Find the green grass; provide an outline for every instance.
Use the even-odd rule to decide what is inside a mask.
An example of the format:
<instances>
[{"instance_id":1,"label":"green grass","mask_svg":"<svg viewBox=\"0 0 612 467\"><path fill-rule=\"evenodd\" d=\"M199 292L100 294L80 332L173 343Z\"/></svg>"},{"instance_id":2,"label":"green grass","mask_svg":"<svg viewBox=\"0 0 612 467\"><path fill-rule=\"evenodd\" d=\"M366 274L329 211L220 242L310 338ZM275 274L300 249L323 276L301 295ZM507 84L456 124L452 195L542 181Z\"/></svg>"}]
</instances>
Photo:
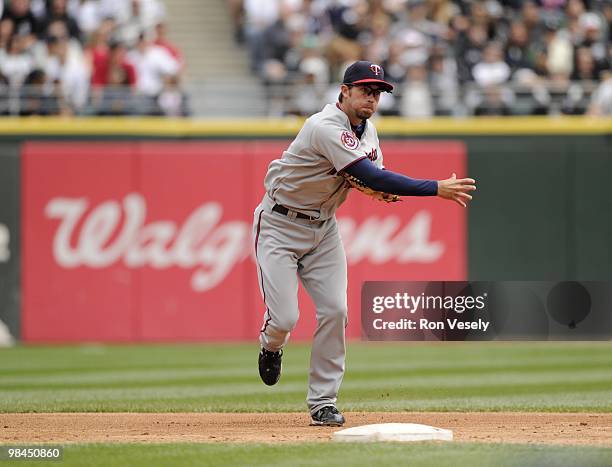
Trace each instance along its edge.
<instances>
[{"instance_id":1,"label":"green grass","mask_svg":"<svg viewBox=\"0 0 612 467\"><path fill-rule=\"evenodd\" d=\"M310 345L290 343L285 352L283 374L279 384L271 388L261 384L257 371L257 344L191 345L37 346L0 349L0 412L113 411L168 412L199 411L304 411ZM355 342L348 345L347 371L339 399L341 410L394 411L399 410L432 411L579 411L612 412L612 346L611 342L587 343L448 343L441 344L366 343Z\"/></svg>"},{"instance_id":2,"label":"green grass","mask_svg":"<svg viewBox=\"0 0 612 467\"><path fill-rule=\"evenodd\" d=\"M76 466L80 467L116 465L144 466L201 466L218 465L283 466L336 465L340 464L344 466L361 465L393 466L406 465L417 467L449 467L466 466L527 467L531 466L582 467L612 466L612 448L598 448L520 445L443 444L425 443L410 444L390 443L347 444L341 443L305 443L301 444L266 445L262 444L155 444L151 445L113 444L67 445L64 449L64 460L59 464L63 467ZM56 465L54 462L29 462L20 461L19 466Z\"/></svg>"}]
</instances>

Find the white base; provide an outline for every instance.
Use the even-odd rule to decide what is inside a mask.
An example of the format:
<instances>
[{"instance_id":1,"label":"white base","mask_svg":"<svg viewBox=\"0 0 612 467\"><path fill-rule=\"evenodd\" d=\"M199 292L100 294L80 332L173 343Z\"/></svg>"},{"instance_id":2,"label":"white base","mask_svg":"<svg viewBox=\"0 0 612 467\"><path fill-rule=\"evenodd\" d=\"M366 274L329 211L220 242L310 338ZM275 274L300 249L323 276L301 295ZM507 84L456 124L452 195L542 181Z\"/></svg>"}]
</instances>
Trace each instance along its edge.
<instances>
[{"instance_id":1,"label":"white base","mask_svg":"<svg viewBox=\"0 0 612 467\"><path fill-rule=\"evenodd\" d=\"M378 424L366 425L349 428L334 432L332 440L344 442L367 442L390 441L406 442L435 440L452 441L454 433L450 430L442 429L426 425L409 423L386 423L384 424Z\"/></svg>"}]
</instances>

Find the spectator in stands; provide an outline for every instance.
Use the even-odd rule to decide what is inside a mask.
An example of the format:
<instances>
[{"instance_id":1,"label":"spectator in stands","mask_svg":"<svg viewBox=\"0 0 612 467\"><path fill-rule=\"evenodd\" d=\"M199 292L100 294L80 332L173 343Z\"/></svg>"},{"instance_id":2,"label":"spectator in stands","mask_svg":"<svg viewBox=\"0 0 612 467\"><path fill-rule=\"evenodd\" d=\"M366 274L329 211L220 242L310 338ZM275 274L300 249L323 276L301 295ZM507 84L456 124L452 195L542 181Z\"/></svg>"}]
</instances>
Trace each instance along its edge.
<instances>
[{"instance_id":1,"label":"spectator in stands","mask_svg":"<svg viewBox=\"0 0 612 467\"><path fill-rule=\"evenodd\" d=\"M155 113L157 106L156 100L163 88L165 80L169 77L178 75L180 68L179 62L164 48L153 44L149 38L143 32L140 36L136 47L127 54L127 58L134 66L136 70L137 82L136 87L139 94L143 97L142 101L147 110L146 113Z\"/></svg>"},{"instance_id":2,"label":"spectator in stands","mask_svg":"<svg viewBox=\"0 0 612 467\"><path fill-rule=\"evenodd\" d=\"M568 0L565 11L565 28L569 36L569 39L574 46L578 46L582 40L583 33L579 21L580 17L585 13L585 6L582 0Z\"/></svg>"},{"instance_id":3,"label":"spectator in stands","mask_svg":"<svg viewBox=\"0 0 612 467\"><path fill-rule=\"evenodd\" d=\"M45 35L50 24L54 22L63 22L70 37L74 39L81 40L81 33L77 22L67 11L67 0L50 0L50 7L45 20L41 26L41 30Z\"/></svg>"},{"instance_id":4,"label":"spectator in stands","mask_svg":"<svg viewBox=\"0 0 612 467\"><path fill-rule=\"evenodd\" d=\"M601 2L596 0L587 4L593 11L585 9L584 0L310 0L276 0L266 3L262 0L247 0L244 7L252 13L246 16L268 17L271 22L278 20L260 39L265 82L295 83L296 89L309 90L301 95L312 94L311 77L300 74L295 65L302 54L301 41L291 41L283 11L298 15L306 26L302 28L304 38L314 31L326 54L329 75L336 78L345 63L364 58L382 64L389 79L399 84L407 80L408 68L417 75L424 64L429 72L427 83L438 113L462 114L458 85L472 81L494 88L483 94L468 95L468 108L483 114L506 114L516 100L509 86L521 86L523 113L544 112L552 97L547 91L547 82L555 82L556 92L567 92L570 77L584 78L610 66L606 44L603 40L609 33L603 18L612 18L612 8L601 5L601 16L596 12ZM585 51L573 52L573 47L590 48L596 65L593 71ZM236 19L241 17L240 0L234 0L232 10ZM455 48L448 54L440 54L435 50L446 43ZM509 81L515 73L520 79ZM393 113L394 109L385 109L384 113ZM301 104L299 113L308 106ZM270 99L283 100L270 94Z\"/></svg>"},{"instance_id":5,"label":"spectator in stands","mask_svg":"<svg viewBox=\"0 0 612 467\"><path fill-rule=\"evenodd\" d=\"M528 31L525 23L520 20L514 20L510 26L510 33L505 50L505 60L512 72L514 72L520 69L534 69L534 53L530 48Z\"/></svg>"},{"instance_id":6,"label":"spectator in stands","mask_svg":"<svg viewBox=\"0 0 612 467\"><path fill-rule=\"evenodd\" d=\"M367 5L363 2L356 2L353 4L341 4L341 2L337 2L328 9L330 21L334 34L331 38L328 44L328 56L330 68L333 75L338 75L340 70L344 68L347 63L351 63L360 59L362 52L362 47L358 40L360 34L364 31L367 24Z\"/></svg>"},{"instance_id":7,"label":"spectator in stands","mask_svg":"<svg viewBox=\"0 0 612 467\"><path fill-rule=\"evenodd\" d=\"M461 11L458 5L449 0L428 0L429 13L428 14L429 18L436 23L445 27L449 26L453 18L461 14Z\"/></svg>"},{"instance_id":8,"label":"spectator in stands","mask_svg":"<svg viewBox=\"0 0 612 467\"><path fill-rule=\"evenodd\" d=\"M471 81L473 78L472 73L472 69L477 63L481 61L483 51L487 43L487 31L483 25L471 25L465 33L460 33L456 45L455 54L458 60L458 75L460 82Z\"/></svg>"},{"instance_id":9,"label":"spectator in stands","mask_svg":"<svg viewBox=\"0 0 612 467\"><path fill-rule=\"evenodd\" d=\"M24 38L23 42L21 42L24 48L30 47L40 33L40 25L33 14L30 8L30 4L29 0L11 0L7 7L4 11L2 16L2 20L10 20L13 24L13 30L15 34Z\"/></svg>"},{"instance_id":10,"label":"spectator in stands","mask_svg":"<svg viewBox=\"0 0 612 467\"><path fill-rule=\"evenodd\" d=\"M575 52L575 60L573 72L570 79L574 81L583 80L595 80L599 77L599 72L592 54L590 48L586 47L578 47Z\"/></svg>"},{"instance_id":11,"label":"spectator in stands","mask_svg":"<svg viewBox=\"0 0 612 467\"><path fill-rule=\"evenodd\" d=\"M558 30L556 23L551 23L547 25L544 39L545 49L545 66L546 72L549 78L561 84L565 83L568 81L573 69L573 48L568 36L564 30Z\"/></svg>"},{"instance_id":12,"label":"spectator in stands","mask_svg":"<svg viewBox=\"0 0 612 467\"><path fill-rule=\"evenodd\" d=\"M91 79L92 86L91 93L91 102L97 113L101 115L117 115L128 114L132 112L132 103L137 78L135 68L126 58L127 48L122 42L113 39L104 53L98 55Z\"/></svg>"},{"instance_id":13,"label":"spectator in stands","mask_svg":"<svg viewBox=\"0 0 612 467\"><path fill-rule=\"evenodd\" d=\"M380 15L377 17L372 19L368 34L363 40L365 52L364 53L366 60L376 63L384 63L389 57L389 53L390 43L389 38L392 21L389 16Z\"/></svg>"},{"instance_id":14,"label":"spectator in stands","mask_svg":"<svg viewBox=\"0 0 612 467\"><path fill-rule=\"evenodd\" d=\"M117 116L130 115L135 113L135 104L133 101L134 96L130 88L124 85L128 79L124 70L120 68L114 68L109 73L107 86L100 89L100 93L92 97L92 105L96 115L105 116Z\"/></svg>"},{"instance_id":15,"label":"spectator in stands","mask_svg":"<svg viewBox=\"0 0 612 467\"><path fill-rule=\"evenodd\" d=\"M283 69L281 74L288 78L299 76L299 65L304 58L313 54L318 55L321 47L320 39L316 35L307 33L307 23L304 17L288 8L282 8L280 18L265 31L263 37L265 45L262 49L264 63L262 76L266 82L279 82L278 78L274 79L268 72L271 66Z\"/></svg>"},{"instance_id":16,"label":"spectator in stands","mask_svg":"<svg viewBox=\"0 0 612 467\"><path fill-rule=\"evenodd\" d=\"M244 0L244 14L245 21L244 28L246 41L249 49L251 70L258 73L260 72L263 65L263 52L265 44L263 40L265 30L276 22L279 16L280 0Z\"/></svg>"},{"instance_id":17,"label":"spectator in stands","mask_svg":"<svg viewBox=\"0 0 612 467\"><path fill-rule=\"evenodd\" d=\"M521 86L522 98L536 101L533 105L522 102L522 112L582 112L589 97L589 87L582 82L597 80L600 72L610 68L612 28L612 3L607 0L231 0L237 29L243 22L253 65L266 84L297 85L295 92L288 93L275 86L268 86L271 113L280 115L285 111L310 114L321 101L321 90L340 77L346 63L365 58L383 64L388 78L398 84L398 91L406 84L410 97L405 102L423 95L417 88L428 89L437 114L462 114L458 83L468 84L466 105L469 111L481 114L506 114L519 100L506 86ZM180 51L166 37L163 4L158 0L0 0L0 71L8 69L6 79L17 86L26 79L38 84L42 75L31 70L48 70L43 79L57 83L62 95L70 91L63 88L63 80L68 79L70 89L79 89L78 79L56 71L77 68L82 47L75 38L88 44L86 53L92 90L110 84L136 85L137 92L146 97L149 112L161 113L161 92L169 114L176 114L183 60ZM383 114L411 113L415 106L404 108L401 100L385 95L379 106ZM56 107L76 112L85 112L81 96L75 104L68 95L68 105L56 99ZM482 94L469 95L469 81L495 87ZM502 59L488 60L492 42L502 49ZM139 35L155 31L153 44L143 45ZM129 54L134 63L131 70L124 57L126 48L133 49ZM107 46L123 42L116 52ZM94 103L102 97L94 91L91 96ZM143 79L134 76L136 68L144 73ZM451 49L440 53L446 43ZM489 83L500 81L503 88ZM320 84L323 75L328 83Z\"/></svg>"},{"instance_id":18,"label":"spectator in stands","mask_svg":"<svg viewBox=\"0 0 612 467\"><path fill-rule=\"evenodd\" d=\"M167 50L181 66L181 71L184 71L185 61L182 53L178 46L177 46L168 39L167 34L167 25L164 21L160 21L155 25L154 32L154 37L153 44L157 46L161 47Z\"/></svg>"},{"instance_id":19,"label":"spectator in stands","mask_svg":"<svg viewBox=\"0 0 612 467\"><path fill-rule=\"evenodd\" d=\"M125 0L119 1L113 0L97 0L98 2L99 13L101 18L111 18L118 24L122 24L129 19L131 12L131 0Z\"/></svg>"},{"instance_id":20,"label":"spectator in stands","mask_svg":"<svg viewBox=\"0 0 612 467\"><path fill-rule=\"evenodd\" d=\"M290 18L289 12L287 11L282 13L276 21L264 30L262 34L262 43L260 52L263 62L262 66L266 68L266 62L272 60L284 65L289 51L293 48L298 49L298 44L292 44L292 36L288 22ZM298 31L303 31L303 25L297 25Z\"/></svg>"},{"instance_id":21,"label":"spectator in stands","mask_svg":"<svg viewBox=\"0 0 612 467\"><path fill-rule=\"evenodd\" d=\"M578 22L582 33L579 47L584 47L589 48L592 59L593 59L597 74L602 70L610 68L610 58L608 52L608 48L609 44L604 41L603 23L601 17L595 13L588 12L581 15Z\"/></svg>"},{"instance_id":22,"label":"spectator in stands","mask_svg":"<svg viewBox=\"0 0 612 467\"><path fill-rule=\"evenodd\" d=\"M90 85L95 89L110 85L124 85L128 91L136 86L137 79L134 66L125 59L126 47L114 41L108 46L111 38L119 39L129 31L129 26L133 20L138 22L137 38L143 28L149 31L163 19L164 9L160 0L132 0L128 2L112 0L10 0L0 2L0 70L6 72L6 81L19 88L26 81L33 89L20 88L20 95L29 108L13 109L13 113L20 113L24 115L61 113L67 115L85 112L88 99ZM164 87L164 80L176 75L176 60L171 54L180 55L180 51L167 41L164 32L164 25L157 27L159 45L150 50L146 47L134 52L137 64L148 70L139 88L141 92L154 100ZM175 91L173 81L168 79L168 95ZM93 103L102 96L101 92L92 96ZM80 41L88 44L84 54Z\"/></svg>"},{"instance_id":23,"label":"spectator in stands","mask_svg":"<svg viewBox=\"0 0 612 467\"><path fill-rule=\"evenodd\" d=\"M32 71L34 64L31 56L26 51L25 45L27 42L27 36L13 35L9 39L5 49L0 50L0 73L6 77L11 87L16 88L20 87L23 83L26 77Z\"/></svg>"},{"instance_id":24,"label":"spectator in stands","mask_svg":"<svg viewBox=\"0 0 612 467\"><path fill-rule=\"evenodd\" d=\"M109 45L108 67L107 78L107 84L111 81L110 74L115 77L115 83L117 83L116 76L122 76L123 78L120 82L121 85L133 88L135 87L137 80L136 71L134 65L127 60L127 48L124 43L117 41L112 41Z\"/></svg>"},{"instance_id":25,"label":"spectator in stands","mask_svg":"<svg viewBox=\"0 0 612 467\"><path fill-rule=\"evenodd\" d=\"M367 30L373 23L382 21L384 22L388 22L392 21L392 16L390 12L386 6L384 0L369 0L363 3L366 10L365 15L367 19L366 28Z\"/></svg>"},{"instance_id":26,"label":"spectator in stands","mask_svg":"<svg viewBox=\"0 0 612 467\"><path fill-rule=\"evenodd\" d=\"M501 12L497 3L492 1L486 2L481 0L471 2L469 7L471 24L483 27L486 32L487 38L489 40L495 40L502 35L501 31L505 24L500 20Z\"/></svg>"},{"instance_id":27,"label":"spectator in stands","mask_svg":"<svg viewBox=\"0 0 612 467\"><path fill-rule=\"evenodd\" d=\"M30 10L38 21L44 21L45 18L48 11L49 0L30 0ZM73 1L75 0L70 0Z\"/></svg>"},{"instance_id":28,"label":"spectator in stands","mask_svg":"<svg viewBox=\"0 0 612 467\"><path fill-rule=\"evenodd\" d=\"M507 63L504 62L501 44L494 42L490 42L484 50L482 60L475 65L473 69L473 75L474 79L478 85L483 87L492 86L497 86L507 82L510 77L511 70Z\"/></svg>"},{"instance_id":29,"label":"spectator in stands","mask_svg":"<svg viewBox=\"0 0 612 467\"><path fill-rule=\"evenodd\" d=\"M402 47L400 60L405 69L411 66L419 66L425 64L429 56L430 44L429 38L421 32L413 29L406 29L399 34L398 39Z\"/></svg>"},{"instance_id":30,"label":"spectator in stands","mask_svg":"<svg viewBox=\"0 0 612 467\"><path fill-rule=\"evenodd\" d=\"M448 28L447 24L438 23L430 20L428 16L428 5L425 0L410 0L406 3L407 7L407 14L406 23L410 29L418 31L430 39L443 39L446 37Z\"/></svg>"},{"instance_id":31,"label":"spectator in stands","mask_svg":"<svg viewBox=\"0 0 612 467\"><path fill-rule=\"evenodd\" d=\"M100 4L100 13L102 18L113 18L119 27L121 28L131 21L134 10L134 2L138 3L137 9L138 13L138 21L142 29L148 31L152 29L156 23L162 20L165 15L165 6L158 0L99 0ZM134 44L128 43L131 47ZM137 35L132 39L137 39Z\"/></svg>"},{"instance_id":32,"label":"spectator in stands","mask_svg":"<svg viewBox=\"0 0 612 467\"><path fill-rule=\"evenodd\" d=\"M388 57L381 63L385 71L385 75L386 79L394 83L399 83L403 81L406 73L406 67L402 62L401 54L403 49L403 45L399 41L395 40L390 42L388 49Z\"/></svg>"},{"instance_id":33,"label":"spectator in stands","mask_svg":"<svg viewBox=\"0 0 612 467\"><path fill-rule=\"evenodd\" d=\"M316 49L311 49L309 55L301 61L299 69L301 80L298 85L295 92L295 101L296 113L300 115L310 115L320 110L323 105L329 82L329 74L327 64L322 56L319 56Z\"/></svg>"},{"instance_id":34,"label":"spectator in stands","mask_svg":"<svg viewBox=\"0 0 612 467\"><path fill-rule=\"evenodd\" d=\"M545 33L545 27L541 19L540 11L536 3L532 0L525 0L521 9L521 17L528 31L529 41L531 44L543 42Z\"/></svg>"},{"instance_id":35,"label":"spectator in stands","mask_svg":"<svg viewBox=\"0 0 612 467\"><path fill-rule=\"evenodd\" d=\"M14 23L11 19L7 18L0 21L0 49L6 49L8 44L14 33Z\"/></svg>"},{"instance_id":36,"label":"spectator in stands","mask_svg":"<svg viewBox=\"0 0 612 467\"><path fill-rule=\"evenodd\" d=\"M602 75L603 80L593 94L591 100L587 113L592 116L605 116L612 117L612 72L606 71Z\"/></svg>"},{"instance_id":37,"label":"spectator in stands","mask_svg":"<svg viewBox=\"0 0 612 467\"><path fill-rule=\"evenodd\" d=\"M408 66L407 76L401 91L400 115L409 118L429 118L434 115L433 98L427 80L427 69L423 64Z\"/></svg>"},{"instance_id":38,"label":"spectator in stands","mask_svg":"<svg viewBox=\"0 0 612 467\"><path fill-rule=\"evenodd\" d=\"M93 88L92 103L98 115L129 115L135 112L134 92L136 79L134 67L125 58L126 47L120 42L115 41L110 44L109 51L108 66L103 88Z\"/></svg>"},{"instance_id":39,"label":"spectator in stands","mask_svg":"<svg viewBox=\"0 0 612 467\"><path fill-rule=\"evenodd\" d=\"M54 84L60 97L60 112L64 115L73 115L81 111L87 102L90 78L88 68L82 55L78 54L71 54L69 50L68 36L49 36L47 40L49 54L49 58L46 65L45 72L49 81Z\"/></svg>"},{"instance_id":40,"label":"spectator in stands","mask_svg":"<svg viewBox=\"0 0 612 467\"><path fill-rule=\"evenodd\" d=\"M54 19L48 23L46 30L46 38L53 37L67 40L68 53L71 60L83 60L83 49L78 37L69 36L69 31L66 22L61 19ZM40 53L39 55L39 65L40 61Z\"/></svg>"},{"instance_id":41,"label":"spectator in stands","mask_svg":"<svg viewBox=\"0 0 612 467\"><path fill-rule=\"evenodd\" d=\"M306 24L305 33L309 35L316 35L322 43L326 43L329 36L331 35L332 31L329 15L327 13L328 0L302 0L301 4L298 2L294 4L294 13L300 15L304 20Z\"/></svg>"},{"instance_id":42,"label":"spectator in stands","mask_svg":"<svg viewBox=\"0 0 612 467\"><path fill-rule=\"evenodd\" d=\"M111 74L116 77L117 76L116 69L121 69L122 76L126 77L121 84L131 87L134 87L136 83L136 73L134 65L126 59L127 49L124 43L116 40L111 40L109 44L104 43L104 47L100 47L91 51L94 61L93 72L91 76L91 81L94 88L101 87L108 85L110 81Z\"/></svg>"},{"instance_id":43,"label":"spectator in stands","mask_svg":"<svg viewBox=\"0 0 612 467\"><path fill-rule=\"evenodd\" d=\"M164 86L157 99L157 103L162 115L170 117L184 117L189 116L189 112L187 95L181 88L179 82L179 77L175 75L165 77Z\"/></svg>"},{"instance_id":44,"label":"spectator in stands","mask_svg":"<svg viewBox=\"0 0 612 467\"><path fill-rule=\"evenodd\" d=\"M354 1L356 2L336 2L330 6L329 11L331 23L332 27L338 38L342 39L340 43L354 46L358 46L357 40L366 27L368 22L368 6L366 2Z\"/></svg>"},{"instance_id":45,"label":"spectator in stands","mask_svg":"<svg viewBox=\"0 0 612 467\"><path fill-rule=\"evenodd\" d=\"M429 62L429 83L435 105L435 114L447 116L458 114L461 110L458 108L459 100L459 91L457 79L457 67L455 59L449 56L445 47L438 46L432 50Z\"/></svg>"},{"instance_id":46,"label":"spectator in stands","mask_svg":"<svg viewBox=\"0 0 612 467\"><path fill-rule=\"evenodd\" d=\"M24 86L20 89L20 104L19 115L24 116L38 115L42 116L57 115L59 112L59 105L57 95L52 92L48 85L47 78L44 72L38 68L29 73L25 80Z\"/></svg>"},{"instance_id":47,"label":"spectator in stands","mask_svg":"<svg viewBox=\"0 0 612 467\"><path fill-rule=\"evenodd\" d=\"M128 0L127 3L129 3L131 7L131 11L127 18L120 23L118 34L118 38L122 41L132 46L137 42L140 34L144 31L148 32L149 28L147 23L147 19L144 13L141 0Z\"/></svg>"},{"instance_id":48,"label":"spectator in stands","mask_svg":"<svg viewBox=\"0 0 612 467\"><path fill-rule=\"evenodd\" d=\"M108 43L110 39L109 30L101 25L91 36L85 51L85 56L89 67L91 71L91 83L94 89L105 85L108 74L108 62L109 50Z\"/></svg>"},{"instance_id":49,"label":"spectator in stands","mask_svg":"<svg viewBox=\"0 0 612 467\"><path fill-rule=\"evenodd\" d=\"M449 25L449 30L447 39L449 43L453 43L457 41L460 36L466 35L469 28L471 24L469 19L465 14L460 13L451 18Z\"/></svg>"},{"instance_id":50,"label":"spectator in stands","mask_svg":"<svg viewBox=\"0 0 612 467\"><path fill-rule=\"evenodd\" d=\"M80 0L75 18L79 28L83 35L84 42L97 30L101 23L102 17L100 7L98 0Z\"/></svg>"}]
</instances>

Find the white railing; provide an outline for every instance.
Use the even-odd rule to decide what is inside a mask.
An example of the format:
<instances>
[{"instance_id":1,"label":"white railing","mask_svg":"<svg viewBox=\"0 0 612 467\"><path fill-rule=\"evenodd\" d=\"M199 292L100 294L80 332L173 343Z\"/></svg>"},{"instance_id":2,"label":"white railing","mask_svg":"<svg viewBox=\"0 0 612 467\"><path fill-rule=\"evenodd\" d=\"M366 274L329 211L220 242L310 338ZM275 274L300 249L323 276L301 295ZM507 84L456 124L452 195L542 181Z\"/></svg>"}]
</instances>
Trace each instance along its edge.
<instances>
[{"instance_id":1,"label":"white railing","mask_svg":"<svg viewBox=\"0 0 612 467\"><path fill-rule=\"evenodd\" d=\"M212 83L189 83L180 91L167 91L162 96L152 97L141 95L128 87L111 87L91 89L78 105L57 86L48 85L12 87L0 85L0 116L55 115L113 116L160 115L207 117L228 117L308 115L320 110L325 103L336 101L339 85L309 86L297 83L249 85L240 82L225 81ZM379 113L383 115L396 115L414 118L433 116L506 115L532 115L583 114L588 108L591 96L599 83L592 81L577 81L564 83L543 82L530 86L520 86L510 83L494 88L482 88L473 83L443 88L397 85L392 96L383 94L379 106Z\"/></svg>"}]
</instances>

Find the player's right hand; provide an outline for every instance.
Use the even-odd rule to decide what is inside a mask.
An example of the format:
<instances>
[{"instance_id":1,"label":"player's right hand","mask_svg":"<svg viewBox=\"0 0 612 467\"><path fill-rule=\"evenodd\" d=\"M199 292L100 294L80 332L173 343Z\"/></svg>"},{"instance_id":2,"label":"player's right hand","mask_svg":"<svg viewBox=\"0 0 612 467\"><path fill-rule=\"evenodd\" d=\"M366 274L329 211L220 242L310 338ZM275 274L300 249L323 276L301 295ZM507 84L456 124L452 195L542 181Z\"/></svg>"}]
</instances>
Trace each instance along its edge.
<instances>
[{"instance_id":1,"label":"player's right hand","mask_svg":"<svg viewBox=\"0 0 612 467\"><path fill-rule=\"evenodd\" d=\"M476 190L475 180L470 178L457 179L454 172L451 177L452 178L438 181L438 191L437 195L442 198L455 201L456 202L463 207L466 207L466 203L472 199L472 196L468 192Z\"/></svg>"}]
</instances>

